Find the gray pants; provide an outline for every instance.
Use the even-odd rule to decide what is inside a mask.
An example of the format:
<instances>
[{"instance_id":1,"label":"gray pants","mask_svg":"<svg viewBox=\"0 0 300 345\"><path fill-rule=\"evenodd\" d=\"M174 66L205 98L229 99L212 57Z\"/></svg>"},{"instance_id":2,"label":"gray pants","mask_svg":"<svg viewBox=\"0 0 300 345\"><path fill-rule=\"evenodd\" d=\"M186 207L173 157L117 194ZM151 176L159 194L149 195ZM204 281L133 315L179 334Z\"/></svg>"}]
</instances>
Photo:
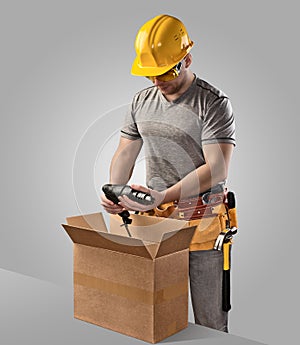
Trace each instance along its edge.
<instances>
[{"instance_id":1,"label":"gray pants","mask_svg":"<svg viewBox=\"0 0 300 345\"><path fill-rule=\"evenodd\" d=\"M199 251L191 251L190 254L189 266L190 282L191 298L195 320L195 323L221 331L228 332L228 312L224 312L222 309L222 290L223 268L223 254L221 251L213 250L203 250Z\"/></svg>"}]
</instances>

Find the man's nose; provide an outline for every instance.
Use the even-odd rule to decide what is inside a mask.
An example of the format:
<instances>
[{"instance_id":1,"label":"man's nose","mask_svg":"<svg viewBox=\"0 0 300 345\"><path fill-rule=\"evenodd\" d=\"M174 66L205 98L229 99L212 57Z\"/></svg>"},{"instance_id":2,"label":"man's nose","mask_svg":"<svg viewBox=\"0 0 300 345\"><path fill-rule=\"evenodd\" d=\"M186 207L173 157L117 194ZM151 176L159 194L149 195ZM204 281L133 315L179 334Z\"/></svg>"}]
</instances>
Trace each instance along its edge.
<instances>
[{"instance_id":1,"label":"man's nose","mask_svg":"<svg viewBox=\"0 0 300 345\"><path fill-rule=\"evenodd\" d=\"M154 81L153 82L155 86L158 86L162 84L164 82L160 81L157 77L154 77Z\"/></svg>"}]
</instances>

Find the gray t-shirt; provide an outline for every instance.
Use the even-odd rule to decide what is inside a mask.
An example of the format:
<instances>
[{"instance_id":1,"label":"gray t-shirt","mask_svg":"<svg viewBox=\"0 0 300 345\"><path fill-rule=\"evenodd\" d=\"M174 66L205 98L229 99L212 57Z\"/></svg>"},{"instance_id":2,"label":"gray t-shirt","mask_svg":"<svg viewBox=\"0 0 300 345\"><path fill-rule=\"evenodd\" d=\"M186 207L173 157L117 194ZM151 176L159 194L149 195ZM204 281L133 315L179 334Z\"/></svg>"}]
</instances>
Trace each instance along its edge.
<instances>
[{"instance_id":1,"label":"gray t-shirt","mask_svg":"<svg viewBox=\"0 0 300 345\"><path fill-rule=\"evenodd\" d=\"M235 127L232 109L229 99L224 93L205 81L196 77L187 91L174 101L168 102L156 86L152 86L137 93L126 116L124 125L121 131L122 136L130 140L143 139L146 163L146 182L148 187L161 191L176 183L189 173L205 163L202 148L204 144L219 143L231 143L235 145Z\"/></svg>"}]
</instances>

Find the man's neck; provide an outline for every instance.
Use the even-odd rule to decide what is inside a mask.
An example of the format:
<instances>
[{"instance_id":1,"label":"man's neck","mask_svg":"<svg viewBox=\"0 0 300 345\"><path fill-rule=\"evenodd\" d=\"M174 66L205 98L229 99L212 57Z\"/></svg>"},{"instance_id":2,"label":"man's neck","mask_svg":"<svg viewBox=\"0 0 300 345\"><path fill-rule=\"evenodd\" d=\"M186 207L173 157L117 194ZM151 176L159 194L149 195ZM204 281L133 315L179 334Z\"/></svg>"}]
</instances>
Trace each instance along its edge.
<instances>
[{"instance_id":1,"label":"man's neck","mask_svg":"<svg viewBox=\"0 0 300 345\"><path fill-rule=\"evenodd\" d=\"M192 84L195 78L195 75L189 70L188 70L186 75L180 88L176 93L169 95L164 95L165 98L170 102L172 102L176 100L183 94L187 91Z\"/></svg>"}]
</instances>

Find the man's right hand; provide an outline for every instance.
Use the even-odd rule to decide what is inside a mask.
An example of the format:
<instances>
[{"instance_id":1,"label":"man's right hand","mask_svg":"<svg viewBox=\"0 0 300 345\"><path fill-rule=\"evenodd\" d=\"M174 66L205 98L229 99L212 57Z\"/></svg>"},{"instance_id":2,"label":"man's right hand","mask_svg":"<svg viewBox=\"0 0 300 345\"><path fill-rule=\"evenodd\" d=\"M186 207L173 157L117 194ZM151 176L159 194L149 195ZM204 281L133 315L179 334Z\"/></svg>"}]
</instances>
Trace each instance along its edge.
<instances>
[{"instance_id":1,"label":"man's right hand","mask_svg":"<svg viewBox=\"0 0 300 345\"><path fill-rule=\"evenodd\" d=\"M115 214L121 213L125 209L122 206L115 204L110 200L106 198L105 194L102 194L101 197L101 204L108 213Z\"/></svg>"}]
</instances>

